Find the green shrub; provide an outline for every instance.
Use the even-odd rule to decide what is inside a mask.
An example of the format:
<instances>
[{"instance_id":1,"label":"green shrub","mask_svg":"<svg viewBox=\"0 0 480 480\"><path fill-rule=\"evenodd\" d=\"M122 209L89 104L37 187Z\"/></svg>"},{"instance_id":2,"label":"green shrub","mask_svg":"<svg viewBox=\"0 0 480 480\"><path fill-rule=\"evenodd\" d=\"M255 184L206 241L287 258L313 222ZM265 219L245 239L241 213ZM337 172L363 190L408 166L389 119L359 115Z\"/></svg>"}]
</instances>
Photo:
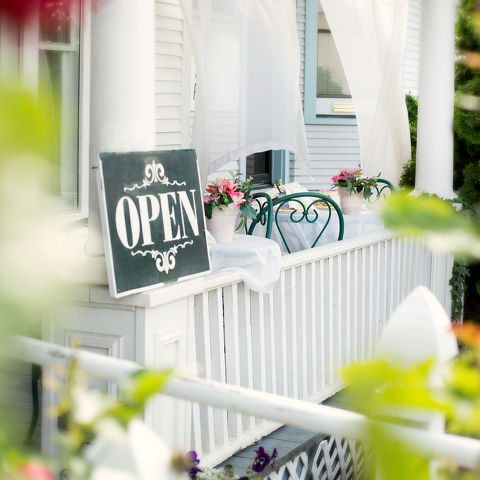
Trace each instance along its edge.
<instances>
[{"instance_id":1,"label":"green shrub","mask_svg":"<svg viewBox=\"0 0 480 480\"><path fill-rule=\"evenodd\" d=\"M411 159L404 164L400 180L400 187L408 189L413 189L415 185L416 154L417 132L418 103L418 99L410 94L407 94L405 98L409 121L411 144Z\"/></svg>"}]
</instances>

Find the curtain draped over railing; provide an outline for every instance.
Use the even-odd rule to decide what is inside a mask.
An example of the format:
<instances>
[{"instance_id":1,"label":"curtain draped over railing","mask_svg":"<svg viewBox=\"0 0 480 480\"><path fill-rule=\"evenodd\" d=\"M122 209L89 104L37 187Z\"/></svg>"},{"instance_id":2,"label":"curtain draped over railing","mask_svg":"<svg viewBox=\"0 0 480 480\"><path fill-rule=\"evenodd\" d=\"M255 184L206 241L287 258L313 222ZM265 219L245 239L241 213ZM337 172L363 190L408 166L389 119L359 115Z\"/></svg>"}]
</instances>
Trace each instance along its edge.
<instances>
[{"instance_id":1,"label":"curtain draped over railing","mask_svg":"<svg viewBox=\"0 0 480 480\"><path fill-rule=\"evenodd\" d=\"M376 176L380 171L382 177L397 183L404 163L410 158L410 134L402 84L402 64L408 4L408 0L320 0L341 59L350 88L358 122L362 167L367 174Z\"/></svg>"},{"instance_id":2,"label":"curtain draped over railing","mask_svg":"<svg viewBox=\"0 0 480 480\"><path fill-rule=\"evenodd\" d=\"M196 78L196 93L194 122L192 136L192 147L197 151L202 179L204 183L208 173L216 171L230 161L258 152L270 150L288 150L294 152L297 160L307 167L308 163L303 114L299 88L300 55L296 24L296 13L295 0L182 0L182 9L192 40L195 58Z\"/></svg>"}]
</instances>

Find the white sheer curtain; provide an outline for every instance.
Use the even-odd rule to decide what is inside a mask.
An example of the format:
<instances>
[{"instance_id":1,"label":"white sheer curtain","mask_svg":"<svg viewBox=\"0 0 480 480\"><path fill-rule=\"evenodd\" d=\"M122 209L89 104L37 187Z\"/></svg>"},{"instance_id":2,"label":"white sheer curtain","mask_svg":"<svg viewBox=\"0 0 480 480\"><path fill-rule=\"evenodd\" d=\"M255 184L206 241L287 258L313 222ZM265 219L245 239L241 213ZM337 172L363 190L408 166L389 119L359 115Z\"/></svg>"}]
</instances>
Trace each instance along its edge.
<instances>
[{"instance_id":1,"label":"white sheer curtain","mask_svg":"<svg viewBox=\"0 0 480 480\"><path fill-rule=\"evenodd\" d=\"M358 122L362 166L367 175L377 175L380 171L382 177L397 184L404 162L410 158L410 137L407 113L402 85L402 62L405 37L408 0L320 0L339 53L350 88Z\"/></svg>"},{"instance_id":2,"label":"white sheer curtain","mask_svg":"<svg viewBox=\"0 0 480 480\"><path fill-rule=\"evenodd\" d=\"M308 164L303 114L299 88L299 73L300 59L297 33L295 0L182 0L182 9L193 40L197 79L194 123L192 135L192 147L197 151L202 181L206 180L207 174L219 169L228 162L256 152L285 149L295 153L296 160Z\"/></svg>"}]
</instances>

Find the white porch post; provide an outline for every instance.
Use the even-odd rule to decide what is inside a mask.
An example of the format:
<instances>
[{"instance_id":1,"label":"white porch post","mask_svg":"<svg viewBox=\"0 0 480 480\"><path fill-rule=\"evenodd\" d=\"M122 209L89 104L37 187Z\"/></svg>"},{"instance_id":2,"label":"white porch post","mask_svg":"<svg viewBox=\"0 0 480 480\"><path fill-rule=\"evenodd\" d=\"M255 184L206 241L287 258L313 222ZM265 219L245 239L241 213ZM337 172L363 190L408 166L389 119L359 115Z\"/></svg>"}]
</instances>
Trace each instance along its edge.
<instances>
[{"instance_id":1,"label":"white porch post","mask_svg":"<svg viewBox=\"0 0 480 480\"><path fill-rule=\"evenodd\" d=\"M453 190L453 118L454 96L454 72L455 50L454 39L456 0L423 0L420 72L416 176L415 191L435 194L447 199L452 199L456 196Z\"/></svg>"},{"instance_id":2,"label":"white porch post","mask_svg":"<svg viewBox=\"0 0 480 480\"><path fill-rule=\"evenodd\" d=\"M104 2L100 2L97 11L93 12L92 24L91 75L91 124L90 167L97 167L97 153L105 151L118 151L153 150L155 146L155 7L154 0L111 0ZM91 170L90 176L89 229L88 254L99 259L104 252L100 225L95 171Z\"/></svg>"}]
</instances>

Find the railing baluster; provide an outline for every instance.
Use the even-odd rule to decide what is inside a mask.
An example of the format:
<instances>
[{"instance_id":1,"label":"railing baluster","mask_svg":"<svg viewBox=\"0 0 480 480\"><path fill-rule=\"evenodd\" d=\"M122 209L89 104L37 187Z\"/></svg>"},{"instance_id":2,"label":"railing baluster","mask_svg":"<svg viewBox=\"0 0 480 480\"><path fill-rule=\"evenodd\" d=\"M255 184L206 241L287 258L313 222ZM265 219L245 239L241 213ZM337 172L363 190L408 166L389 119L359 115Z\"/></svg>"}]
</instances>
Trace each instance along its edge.
<instances>
[{"instance_id":1,"label":"railing baluster","mask_svg":"<svg viewBox=\"0 0 480 480\"><path fill-rule=\"evenodd\" d=\"M381 274L381 268L382 260L384 256L384 242L377 245L375 258L376 264L376 291L375 324L375 334L374 339L375 349L378 342L380 327L382 320L382 314L380 308L380 303L383 281Z\"/></svg>"},{"instance_id":2,"label":"railing baluster","mask_svg":"<svg viewBox=\"0 0 480 480\"><path fill-rule=\"evenodd\" d=\"M236 283L232 285L232 304L233 314L232 318L233 322L234 338L236 340L236 344L232 345L234 352L234 364L235 370L234 375L235 381L233 382L237 385L241 385L240 372L241 371L240 356L238 340L240 338L239 331L239 323L238 300L238 286ZM242 416L240 413L236 413L235 416L236 436L240 437L243 432Z\"/></svg>"},{"instance_id":3,"label":"railing baluster","mask_svg":"<svg viewBox=\"0 0 480 480\"><path fill-rule=\"evenodd\" d=\"M208 292L206 292L201 295L202 301L202 309L204 341L204 351L205 373L205 378L209 380L213 380L212 369L211 347L210 320L208 298ZM212 450L215 448L215 437L214 433L215 428L214 423L213 406L207 406L207 432L209 445L209 449Z\"/></svg>"},{"instance_id":4,"label":"railing baluster","mask_svg":"<svg viewBox=\"0 0 480 480\"><path fill-rule=\"evenodd\" d=\"M362 272L361 295L362 303L361 330L361 335L366 335L366 317L367 315L365 298L366 300L368 292L366 292L366 248L362 248L361 252L362 266ZM361 358L364 363L367 360L366 353L366 342L363 342L361 346Z\"/></svg>"},{"instance_id":5,"label":"railing baluster","mask_svg":"<svg viewBox=\"0 0 480 480\"><path fill-rule=\"evenodd\" d=\"M220 366L220 374L222 382L226 383L226 375L225 366L226 366L225 349L224 314L223 301L223 288L217 288L215 292L216 293L217 313L217 332L219 343L217 350L217 360ZM221 423L222 427L223 443L225 444L229 441L228 426L228 416L226 410L222 409L221 412Z\"/></svg>"},{"instance_id":6,"label":"railing baluster","mask_svg":"<svg viewBox=\"0 0 480 480\"><path fill-rule=\"evenodd\" d=\"M325 261L323 258L320 262L320 277L318 283L320 291L320 302L317 307L318 312L316 316L320 325L320 342L321 347L320 352L321 386L322 389L326 387L327 381L327 356L328 340L325 327L327 315L326 316L325 294L325 290L324 286L326 285L325 278Z\"/></svg>"},{"instance_id":7,"label":"railing baluster","mask_svg":"<svg viewBox=\"0 0 480 480\"><path fill-rule=\"evenodd\" d=\"M266 342L265 329L265 308L264 301L265 297L263 293L258 293L258 317L259 337L257 340L259 347L260 379L260 387L261 391L265 392L267 391L266 380L266 356L265 352L262 348L262 342Z\"/></svg>"},{"instance_id":8,"label":"railing baluster","mask_svg":"<svg viewBox=\"0 0 480 480\"><path fill-rule=\"evenodd\" d=\"M389 302L389 308L387 314L387 319L389 315L390 316L393 311L394 305L394 296L395 292L394 287L394 268L395 250L396 252L395 245L395 239L392 239L389 243L390 247L389 252L388 262L389 266L389 274L388 276L390 281L389 284L389 290L388 294Z\"/></svg>"},{"instance_id":9,"label":"railing baluster","mask_svg":"<svg viewBox=\"0 0 480 480\"><path fill-rule=\"evenodd\" d=\"M343 302L342 287L343 289L342 280L342 255L337 255L337 266L336 270L337 280L337 310L338 314L335 322L337 326L336 351L336 369L338 372L343 365L344 351L344 347L342 339L343 333L343 323L344 319L343 314Z\"/></svg>"},{"instance_id":10,"label":"railing baluster","mask_svg":"<svg viewBox=\"0 0 480 480\"><path fill-rule=\"evenodd\" d=\"M359 288L359 270L358 253L358 249L354 249L354 283L353 281L354 288L354 303L353 326L354 350L354 360L355 362L359 361L359 357L358 340L359 342L358 329L359 318L358 307L358 301L360 289Z\"/></svg>"},{"instance_id":11,"label":"railing baluster","mask_svg":"<svg viewBox=\"0 0 480 480\"><path fill-rule=\"evenodd\" d=\"M334 341L333 326L334 320L333 318L334 314L333 305L334 307L333 284L333 257L328 258L328 323L329 329L328 333L329 355L329 383L330 385L334 383L334 374L335 370L334 357Z\"/></svg>"},{"instance_id":12,"label":"railing baluster","mask_svg":"<svg viewBox=\"0 0 480 480\"><path fill-rule=\"evenodd\" d=\"M293 398L298 398L298 382L299 378L298 371L298 352L299 346L297 342L297 331L298 321L296 296L297 292L296 281L296 269L295 267L290 270L291 288L291 317L289 320L291 327L291 367L292 394Z\"/></svg>"},{"instance_id":13,"label":"railing baluster","mask_svg":"<svg viewBox=\"0 0 480 480\"><path fill-rule=\"evenodd\" d=\"M301 309L302 341L301 345L302 359L302 381L301 398L306 398L308 394L308 376L307 374L310 370L309 365L307 362L307 306L307 294L310 290L310 295L312 295L311 289L307 288L306 275L306 266L302 265L300 269L301 279Z\"/></svg>"},{"instance_id":14,"label":"railing baluster","mask_svg":"<svg viewBox=\"0 0 480 480\"><path fill-rule=\"evenodd\" d=\"M275 326L274 303L274 293L269 294L268 302L269 306L269 322L270 334L271 356L271 377L272 393L278 393L277 384L277 374L276 351L276 331ZM275 288L278 292L278 284Z\"/></svg>"},{"instance_id":15,"label":"railing baluster","mask_svg":"<svg viewBox=\"0 0 480 480\"><path fill-rule=\"evenodd\" d=\"M346 364L348 365L352 362L351 355L352 346L351 343L351 285L351 252L349 251L346 255L346 276L345 280L346 286L346 302L345 300L346 308Z\"/></svg>"},{"instance_id":16,"label":"railing baluster","mask_svg":"<svg viewBox=\"0 0 480 480\"><path fill-rule=\"evenodd\" d=\"M286 303L285 271L281 271L280 277L281 295L281 327L282 357L282 371L283 391L283 395L288 397L288 375L287 352L287 344Z\"/></svg>"},{"instance_id":17,"label":"railing baluster","mask_svg":"<svg viewBox=\"0 0 480 480\"><path fill-rule=\"evenodd\" d=\"M311 304L311 316L310 320L311 330L311 351L312 369L311 373L312 381L312 394L318 393L318 378L319 374L317 362L317 353L319 350L323 350L320 340L317 337L317 307L316 303L317 289L316 284L317 266L317 262L311 262L311 296L310 300ZM322 377L322 383L323 381L323 375ZM323 341L322 337L321 341Z\"/></svg>"},{"instance_id":18,"label":"railing baluster","mask_svg":"<svg viewBox=\"0 0 480 480\"><path fill-rule=\"evenodd\" d=\"M368 358L373 358L373 327L376 320L373 309L373 303L374 277L373 254L373 245L370 245L368 249L369 253L369 285L368 306Z\"/></svg>"},{"instance_id":19,"label":"railing baluster","mask_svg":"<svg viewBox=\"0 0 480 480\"><path fill-rule=\"evenodd\" d=\"M246 362L241 363L246 364L247 384L248 388L253 389L253 366L252 359L253 355L252 340L251 315L250 304L250 290L245 284L244 289L244 302L245 316L244 314L245 322L246 350ZM248 416L246 419L247 428L249 429L253 428L254 424L254 417Z\"/></svg>"},{"instance_id":20,"label":"railing baluster","mask_svg":"<svg viewBox=\"0 0 480 480\"><path fill-rule=\"evenodd\" d=\"M191 407L193 430L193 434L194 448L200 456L204 451L203 447L204 447L202 440L201 420L200 405L196 402L192 402L192 409ZM191 354L194 361L194 372L198 377L198 364L197 343L197 339L195 335L193 335L193 340L190 345L192 350ZM194 309L194 297L192 297L192 301L190 303L190 308ZM195 327L195 318L192 325Z\"/></svg>"}]
</instances>

